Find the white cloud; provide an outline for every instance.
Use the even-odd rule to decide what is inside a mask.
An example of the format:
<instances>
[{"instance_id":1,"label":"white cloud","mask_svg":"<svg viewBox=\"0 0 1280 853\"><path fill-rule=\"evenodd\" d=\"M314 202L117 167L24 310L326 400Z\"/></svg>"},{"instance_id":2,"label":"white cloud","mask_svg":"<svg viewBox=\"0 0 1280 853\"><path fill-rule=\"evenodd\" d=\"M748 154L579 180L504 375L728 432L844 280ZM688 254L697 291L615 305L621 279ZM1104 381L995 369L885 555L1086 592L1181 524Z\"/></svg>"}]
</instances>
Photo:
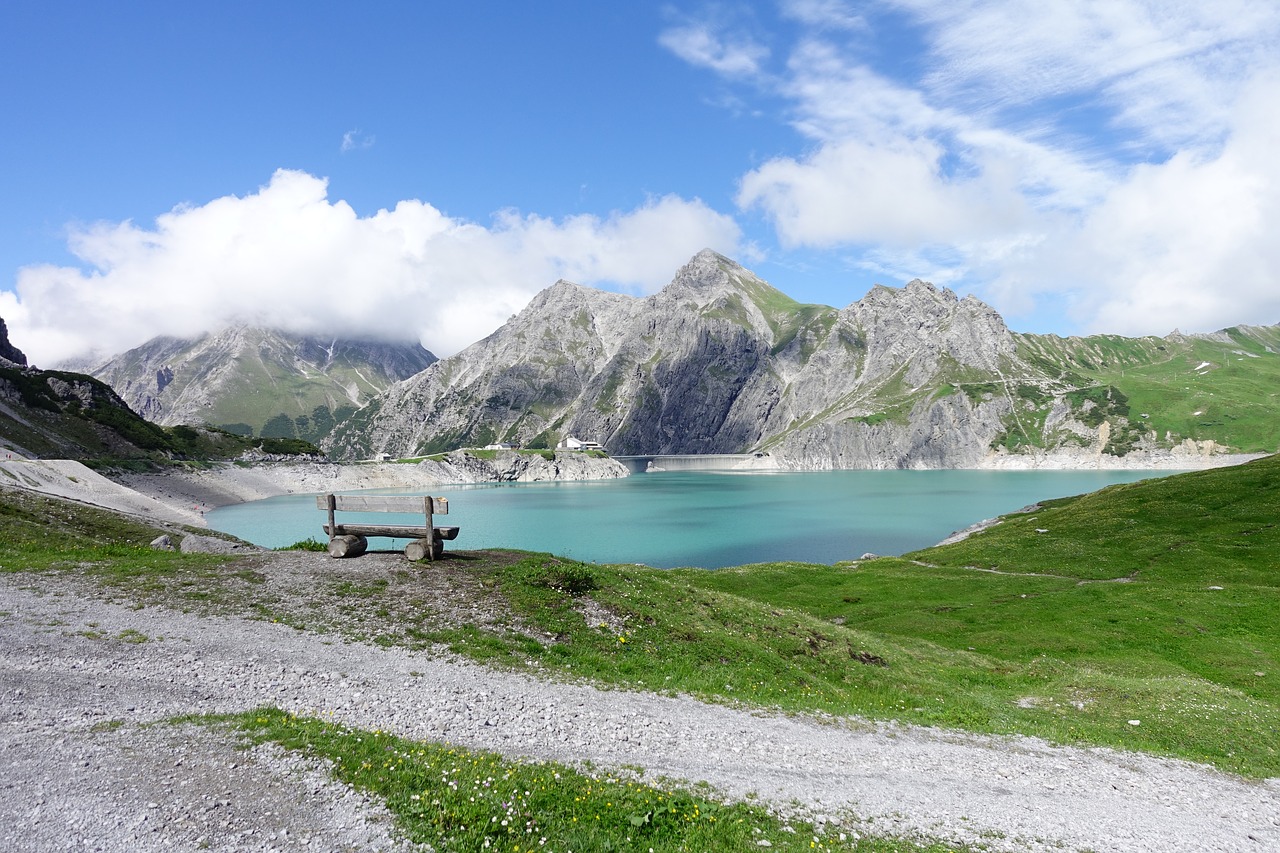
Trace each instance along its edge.
<instances>
[{"instance_id":1,"label":"white cloud","mask_svg":"<svg viewBox=\"0 0 1280 853\"><path fill-rule=\"evenodd\" d=\"M737 201L744 207L762 206L771 216L784 244L830 247L846 243L883 243L905 246L979 239L1015 227L1025 216L1025 204L1011 177L997 178L998 163L979 179L948 180L940 173L944 148L926 139L900 139L886 146L849 141L827 145L802 162L787 157L771 161L743 178Z\"/></svg>"},{"instance_id":2,"label":"white cloud","mask_svg":"<svg viewBox=\"0 0 1280 853\"><path fill-rule=\"evenodd\" d=\"M376 143L376 137L364 134L360 129L353 129L344 133L340 146L340 150L343 154L355 150L359 150L371 148Z\"/></svg>"},{"instance_id":3,"label":"white cloud","mask_svg":"<svg viewBox=\"0 0 1280 853\"><path fill-rule=\"evenodd\" d=\"M157 218L153 229L125 223L102 223L72 232L68 245L86 267L37 266L20 269L15 292L0 292L0 313L8 322L12 337L34 362L45 365L93 351L109 356L162 334L189 336L239 320L320 335L414 340L441 355L448 355L490 333L539 291L561 277L587 284L609 284L643 292L658 290L689 257L707 246L729 253L736 251L741 235L733 220L698 201L663 196L629 212L555 220L503 211L489 227L448 217L423 201L409 200L362 218L345 202L328 200L326 181L303 172L280 170L254 194L218 198L201 206L182 206Z\"/></svg>"},{"instance_id":4,"label":"white cloud","mask_svg":"<svg viewBox=\"0 0 1280 853\"><path fill-rule=\"evenodd\" d=\"M745 35L721 32L708 23L695 23L691 22L667 29L659 37L659 43L685 61L693 65L710 69L718 73L734 77L755 76L760 70L761 64L769 55L769 49Z\"/></svg>"},{"instance_id":5,"label":"white cloud","mask_svg":"<svg viewBox=\"0 0 1280 853\"><path fill-rule=\"evenodd\" d=\"M876 32L887 20L871 5L864 20L834 0L781 0L782 14L801 24L782 75L749 78L762 94L788 100L790 124L814 145L808 151L773 157L742 176L736 202L765 216L786 248L855 251L866 269L942 276L991 300L1000 310L1031 313L1040 302L1071 306L1078 330L1153 333L1280 319L1280 250L1263 225L1280 213L1275 104L1280 103L1280 5L1240 0L1211 4L1190 0L885 0L912 21L916 63L882 65L885 56L914 44L887 40L901 30Z\"/></svg>"},{"instance_id":6,"label":"white cloud","mask_svg":"<svg viewBox=\"0 0 1280 853\"><path fill-rule=\"evenodd\" d=\"M1165 162L1137 166L1106 197L1077 220L1055 222L1041 245L995 278L995 292L1071 293L1078 319L1087 330L1132 334L1162 334L1180 326L1184 331L1211 330L1244 323L1269 324L1280 322L1280 243L1274 239L1275 222L1280 221L1280 161L1274 156L1280 121L1273 104L1280 103L1280 77L1255 81L1234 106L1230 122L1234 129L1220 152L1207 156L1185 151Z\"/></svg>"}]
</instances>

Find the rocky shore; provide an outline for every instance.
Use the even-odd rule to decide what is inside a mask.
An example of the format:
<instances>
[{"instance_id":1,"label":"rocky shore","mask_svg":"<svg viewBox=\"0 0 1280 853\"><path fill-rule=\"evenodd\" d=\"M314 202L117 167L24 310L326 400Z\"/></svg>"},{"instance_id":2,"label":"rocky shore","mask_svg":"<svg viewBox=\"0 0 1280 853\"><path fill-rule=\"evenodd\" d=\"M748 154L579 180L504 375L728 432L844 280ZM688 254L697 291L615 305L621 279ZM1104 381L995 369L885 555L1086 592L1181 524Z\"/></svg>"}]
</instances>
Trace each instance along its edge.
<instances>
[{"instance_id":1,"label":"rocky shore","mask_svg":"<svg viewBox=\"0 0 1280 853\"><path fill-rule=\"evenodd\" d=\"M419 492L444 484L609 479L627 476L627 467L611 459L590 457L580 453L556 453L549 459L540 455L506 451L495 452L491 458L454 450L442 459L415 463L377 462L342 464L323 461L291 461L265 460L249 466L233 463L219 463L203 469L176 469L155 473L117 475L117 482L158 502L181 509L197 511L282 495L377 489L396 489Z\"/></svg>"},{"instance_id":2,"label":"rocky shore","mask_svg":"<svg viewBox=\"0 0 1280 853\"><path fill-rule=\"evenodd\" d=\"M628 468L612 459L577 453L533 454L502 451L480 456L457 450L440 459L413 463L377 462L342 464L320 460L298 461L292 458L213 463L200 467L175 467L148 473L115 472L109 478L73 460L0 459L0 484L118 511L159 523L205 526L204 512L218 507L283 495L378 489L395 489L420 493L444 484L610 479L628 476Z\"/></svg>"}]
</instances>

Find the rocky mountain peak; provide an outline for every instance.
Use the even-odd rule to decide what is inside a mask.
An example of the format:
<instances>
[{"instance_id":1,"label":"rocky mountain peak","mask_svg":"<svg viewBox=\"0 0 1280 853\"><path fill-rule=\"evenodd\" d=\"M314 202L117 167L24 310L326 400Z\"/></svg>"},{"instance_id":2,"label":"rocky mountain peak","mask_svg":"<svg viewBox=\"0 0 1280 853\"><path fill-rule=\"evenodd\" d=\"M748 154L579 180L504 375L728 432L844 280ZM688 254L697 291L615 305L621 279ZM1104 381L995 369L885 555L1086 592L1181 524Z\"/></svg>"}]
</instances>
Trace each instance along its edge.
<instances>
[{"instance_id":1,"label":"rocky mountain peak","mask_svg":"<svg viewBox=\"0 0 1280 853\"><path fill-rule=\"evenodd\" d=\"M896 370L905 365L907 381L915 385L926 383L937 373L944 359L986 370L997 370L1007 365L1016 352L1016 340L997 312L975 297L969 295L961 301L953 291L916 278L901 289L877 285L863 298L841 312L849 321L864 331L871 362L881 370Z\"/></svg>"},{"instance_id":2,"label":"rocky mountain peak","mask_svg":"<svg viewBox=\"0 0 1280 853\"><path fill-rule=\"evenodd\" d=\"M741 290L744 282L763 284L755 275L731 260L710 249L704 249L678 270L672 281L658 295L665 301L687 301L701 306L707 305L729 292Z\"/></svg>"},{"instance_id":3,"label":"rocky mountain peak","mask_svg":"<svg viewBox=\"0 0 1280 853\"><path fill-rule=\"evenodd\" d=\"M27 359L24 353L10 343L8 336L8 331L4 320L0 317L0 361L6 361L18 366L27 366Z\"/></svg>"},{"instance_id":4,"label":"rocky mountain peak","mask_svg":"<svg viewBox=\"0 0 1280 853\"><path fill-rule=\"evenodd\" d=\"M540 315L546 312L573 310L592 304L599 300L617 295L562 279L536 294L526 307L517 314L515 318L523 318Z\"/></svg>"}]
</instances>

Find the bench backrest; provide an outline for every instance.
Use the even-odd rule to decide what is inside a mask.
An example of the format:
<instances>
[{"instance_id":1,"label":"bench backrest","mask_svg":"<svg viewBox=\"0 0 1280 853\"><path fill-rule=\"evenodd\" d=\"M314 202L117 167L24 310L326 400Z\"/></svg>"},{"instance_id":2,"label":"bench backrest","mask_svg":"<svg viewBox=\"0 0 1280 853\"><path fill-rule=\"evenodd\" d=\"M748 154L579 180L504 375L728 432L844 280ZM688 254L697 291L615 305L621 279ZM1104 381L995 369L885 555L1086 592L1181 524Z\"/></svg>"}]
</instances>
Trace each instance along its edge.
<instances>
[{"instance_id":1,"label":"bench backrest","mask_svg":"<svg viewBox=\"0 0 1280 853\"><path fill-rule=\"evenodd\" d=\"M362 512L420 512L430 514L448 514L448 499L441 497L404 496L333 495L319 495L316 500L318 509L326 510L330 508L329 499L333 500L333 509L338 510Z\"/></svg>"}]
</instances>

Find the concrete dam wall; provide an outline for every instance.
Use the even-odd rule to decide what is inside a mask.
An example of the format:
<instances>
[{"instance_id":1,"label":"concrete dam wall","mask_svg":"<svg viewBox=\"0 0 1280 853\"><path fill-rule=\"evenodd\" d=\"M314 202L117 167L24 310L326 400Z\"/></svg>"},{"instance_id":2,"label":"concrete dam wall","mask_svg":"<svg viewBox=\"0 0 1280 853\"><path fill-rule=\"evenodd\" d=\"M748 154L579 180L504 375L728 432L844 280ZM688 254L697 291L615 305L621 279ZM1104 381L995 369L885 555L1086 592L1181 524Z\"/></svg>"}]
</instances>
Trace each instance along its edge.
<instances>
[{"instance_id":1,"label":"concrete dam wall","mask_svg":"<svg viewBox=\"0 0 1280 853\"><path fill-rule=\"evenodd\" d=\"M611 457L626 466L633 474L644 473L651 470L683 471L733 470L756 466L760 458L752 454L700 454L698 455L649 455L617 456Z\"/></svg>"}]
</instances>

